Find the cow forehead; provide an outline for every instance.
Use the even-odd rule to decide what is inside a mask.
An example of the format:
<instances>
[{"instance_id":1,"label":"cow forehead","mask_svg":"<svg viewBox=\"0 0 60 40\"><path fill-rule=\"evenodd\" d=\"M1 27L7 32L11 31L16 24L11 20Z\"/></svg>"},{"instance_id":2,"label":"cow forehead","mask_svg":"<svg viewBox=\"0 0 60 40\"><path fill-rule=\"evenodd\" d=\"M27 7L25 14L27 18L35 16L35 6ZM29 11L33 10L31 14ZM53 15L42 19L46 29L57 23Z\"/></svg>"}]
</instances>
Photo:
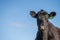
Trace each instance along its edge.
<instances>
[{"instance_id":1,"label":"cow forehead","mask_svg":"<svg viewBox=\"0 0 60 40\"><path fill-rule=\"evenodd\" d=\"M42 10L37 12L39 13L37 14L48 14L46 11Z\"/></svg>"},{"instance_id":2,"label":"cow forehead","mask_svg":"<svg viewBox=\"0 0 60 40\"><path fill-rule=\"evenodd\" d=\"M44 11L40 12L36 13L39 15L47 15L48 13Z\"/></svg>"}]
</instances>

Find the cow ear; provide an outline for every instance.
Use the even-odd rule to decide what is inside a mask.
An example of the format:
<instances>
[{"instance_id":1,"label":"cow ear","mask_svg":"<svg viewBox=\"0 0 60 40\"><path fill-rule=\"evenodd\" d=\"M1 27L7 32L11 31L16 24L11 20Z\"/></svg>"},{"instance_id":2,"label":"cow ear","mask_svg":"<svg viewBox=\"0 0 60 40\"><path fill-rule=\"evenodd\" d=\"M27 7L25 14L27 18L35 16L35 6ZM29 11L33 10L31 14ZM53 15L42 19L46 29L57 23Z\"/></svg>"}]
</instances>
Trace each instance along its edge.
<instances>
[{"instance_id":1,"label":"cow ear","mask_svg":"<svg viewBox=\"0 0 60 40\"><path fill-rule=\"evenodd\" d=\"M35 11L30 11L30 15L35 18L36 18L36 14Z\"/></svg>"},{"instance_id":2,"label":"cow ear","mask_svg":"<svg viewBox=\"0 0 60 40\"><path fill-rule=\"evenodd\" d=\"M51 12L49 15L49 19L53 19L56 15L56 12Z\"/></svg>"}]
</instances>

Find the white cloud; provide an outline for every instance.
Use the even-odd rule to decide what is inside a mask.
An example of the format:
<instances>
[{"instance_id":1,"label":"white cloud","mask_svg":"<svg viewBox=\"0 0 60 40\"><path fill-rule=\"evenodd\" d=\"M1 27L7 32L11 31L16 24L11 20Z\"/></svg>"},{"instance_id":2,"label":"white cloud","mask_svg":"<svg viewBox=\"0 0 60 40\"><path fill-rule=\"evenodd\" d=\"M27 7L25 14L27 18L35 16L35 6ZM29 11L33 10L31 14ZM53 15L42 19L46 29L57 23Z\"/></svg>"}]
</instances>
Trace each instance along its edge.
<instances>
[{"instance_id":1,"label":"white cloud","mask_svg":"<svg viewBox=\"0 0 60 40\"><path fill-rule=\"evenodd\" d=\"M25 28L31 26L32 27L36 27L37 25L33 23L34 24L30 23L21 23L15 22L11 22L11 25L15 27Z\"/></svg>"},{"instance_id":2,"label":"white cloud","mask_svg":"<svg viewBox=\"0 0 60 40\"><path fill-rule=\"evenodd\" d=\"M28 26L24 23L22 23L12 22L11 25L17 27L25 27Z\"/></svg>"}]
</instances>

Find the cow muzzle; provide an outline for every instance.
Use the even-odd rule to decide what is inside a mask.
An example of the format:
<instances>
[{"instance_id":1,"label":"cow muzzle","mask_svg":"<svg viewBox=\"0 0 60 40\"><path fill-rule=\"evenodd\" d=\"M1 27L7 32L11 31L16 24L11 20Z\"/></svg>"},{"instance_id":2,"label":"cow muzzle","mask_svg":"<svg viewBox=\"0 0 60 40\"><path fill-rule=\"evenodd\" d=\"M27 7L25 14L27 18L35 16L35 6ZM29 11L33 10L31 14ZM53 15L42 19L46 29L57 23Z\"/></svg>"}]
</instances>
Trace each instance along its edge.
<instances>
[{"instance_id":1,"label":"cow muzzle","mask_svg":"<svg viewBox=\"0 0 60 40\"><path fill-rule=\"evenodd\" d=\"M45 31L45 27L43 26L42 26L39 28L43 31Z\"/></svg>"}]
</instances>

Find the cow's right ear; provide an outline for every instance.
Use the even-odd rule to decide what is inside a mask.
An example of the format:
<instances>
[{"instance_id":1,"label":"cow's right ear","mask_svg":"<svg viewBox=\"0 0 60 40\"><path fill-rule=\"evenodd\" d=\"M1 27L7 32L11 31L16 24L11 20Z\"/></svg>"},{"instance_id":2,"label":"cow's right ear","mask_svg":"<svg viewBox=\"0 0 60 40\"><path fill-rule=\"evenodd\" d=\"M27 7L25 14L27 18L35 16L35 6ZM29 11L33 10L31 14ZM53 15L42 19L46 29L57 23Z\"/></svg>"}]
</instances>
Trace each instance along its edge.
<instances>
[{"instance_id":1,"label":"cow's right ear","mask_svg":"<svg viewBox=\"0 0 60 40\"><path fill-rule=\"evenodd\" d=\"M37 17L37 13L36 15L35 11L30 11L30 15L35 18Z\"/></svg>"},{"instance_id":2,"label":"cow's right ear","mask_svg":"<svg viewBox=\"0 0 60 40\"><path fill-rule=\"evenodd\" d=\"M53 19L56 15L56 12L51 12L49 15L49 19Z\"/></svg>"}]
</instances>

